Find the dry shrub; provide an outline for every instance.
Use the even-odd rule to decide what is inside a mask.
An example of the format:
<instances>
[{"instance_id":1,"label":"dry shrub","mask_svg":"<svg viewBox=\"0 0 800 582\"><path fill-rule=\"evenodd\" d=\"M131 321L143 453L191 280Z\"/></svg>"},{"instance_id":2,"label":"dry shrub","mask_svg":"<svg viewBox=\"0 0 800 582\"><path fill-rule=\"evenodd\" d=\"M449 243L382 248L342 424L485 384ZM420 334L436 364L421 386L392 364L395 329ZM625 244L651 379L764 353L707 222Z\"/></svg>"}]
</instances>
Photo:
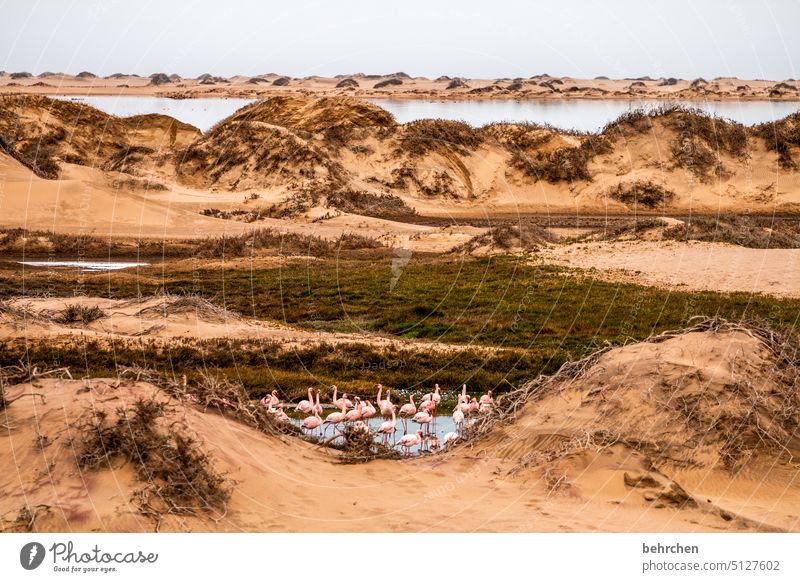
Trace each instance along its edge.
<instances>
[{"instance_id":1,"label":"dry shrub","mask_svg":"<svg viewBox=\"0 0 800 582\"><path fill-rule=\"evenodd\" d=\"M415 216L418 212L409 206L400 198L392 194L378 194L362 191L338 191L327 194L326 207L331 207L349 213L387 219L406 218Z\"/></svg>"},{"instance_id":2,"label":"dry shrub","mask_svg":"<svg viewBox=\"0 0 800 582\"><path fill-rule=\"evenodd\" d=\"M401 457L399 452L375 441L374 437L369 430L365 430L355 426L346 426L341 434L344 439L344 443L341 447L342 453L339 457L339 461L344 464L350 464L365 463L375 459L397 459Z\"/></svg>"},{"instance_id":3,"label":"dry shrub","mask_svg":"<svg viewBox=\"0 0 800 582\"><path fill-rule=\"evenodd\" d=\"M391 86L398 86L403 84L403 80L395 78L391 78L381 81L380 81L373 86L374 89L379 89Z\"/></svg>"},{"instance_id":4,"label":"dry shrub","mask_svg":"<svg viewBox=\"0 0 800 582\"><path fill-rule=\"evenodd\" d=\"M744 216L730 216L715 218L700 218L696 217L681 224L675 225L665 229L662 236L667 239L682 240L694 240L710 242L723 242L751 248L800 248L800 231L794 221L773 221L768 218L761 219Z\"/></svg>"},{"instance_id":5,"label":"dry shrub","mask_svg":"<svg viewBox=\"0 0 800 582\"><path fill-rule=\"evenodd\" d=\"M754 135L762 139L768 150L773 151L778 155L778 162L781 168L791 171L799 169L792 155L792 149L800 146L800 111L779 120L754 126L752 130Z\"/></svg>"},{"instance_id":6,"label":"dry shrub","mask_svg":"<svg viewBox=\"0 0 800 582\"><path fill-rule=\"evenodd\" d=\"M316 236L280 231L276 229L260 229L239 235L215 237L206 239L198 244L196 255L202 257L229 257L248 256L260 251L272 251L282 255L321 256L332 256L343 250L381 249L385 247L377 239L355 234L345 234L334 240L327 240Z\"/></svg>"},{"instance_id":7,"label":"dry shrub","mask_svg":"<svg viewBox=\"0 0 800 582\"><path fill-rule=\"evenodd\" d=\"M67 304L64 309L52 317L53 321L59 323L67 325L79 323L83 325L87 325L106 316L105 312L99 306L90 306L75 304Z\"/></svg>"},{"instance_id":8,"label":"dry shrub","mask_svg":"<svg viewBox=\"0 0 800 582\"><path fill-rule=\"evenodd\" d=\"M475 236L465 243L455 248L453 252L459 253L463 252L470 253L480 248L487 247L504 250L511 250L516 248L524 250L537 250L541 245L554 241L547 229L529 224L523 227L516 225L503 225L491 228L485 233Z\"/></svg>"},{"instance_id":9,"label":"dry shrub","mask_svg":"<svg viewBox=\"0 0 800 582\"><path fill-rule=\"evenodd\" d=\"M481 131L462 121L456 121L436 119L432 120L419 120L408 123L403 126L403 134L401 140L401 148L412 155L422 156L432 151L442 150L453 150L462 155L468 155L470 151L478 148L483 142L483 136Z\"/></svg>"},{"instance_id":10,"label":"dry shrub","mask_svg":"<svg viewBox=\"0 0 800 582\"><path fill-rule=\"evenodd\" d=\"M591 180L591 176L588 170L589 157L584 149L580 147L566 147L547 152L536 152L532 157L517 151L512 154L511 165L535 180L544 180L553 184L563 181Z\"/></svg>"},{"instance_id":11,"label":"dry shrub","mask_svg":"<svg viewBox=\"0 0 800 582\"><path fill-rule=\"evenodd\" d=\"M663 207L669 204L675 196L674 192L660 185L648 180L644 181L635 180L631 182L620 183L608 190L608 196L625 204L633 207L640 206L644 206L652 209L661 206Z\"/></svg>"},{"instance_id":12,"label":"dry shrub","mask_svg":"<svg viewBox=\"0 0 800 582\"><path fill-rule=\"evenodd\" d=\"M136 313L137 317L155 314L165 318L175 314L192 313L202 320L222 322L241 319L238 314L218 306L204 298L194 295L166 295L161 296L161 301L157 304L140 310Z\"/></svg>"},{"instance_id":13,"label":"dry shrub","mask_svg":"<svg viewBox=\"0 0 800 582\"><path fill-rule=\"evenodd\" d=\"M78 467L89 470L97 470L111 466L116 459L133 464L137 479L142 483L142 488L136 493L141 513L158 517L166 514L191 515L200 512L224 512L232 488L226 478L215 471L211 459L201 448L197 441L174 424L166 423L166 404L157 400L139 398L127 407L122 406L116 409L116 418L112 420L106 411L95 410L91 418L76 426L78 435L76 441Z\"/></svg>"}]
</instances>

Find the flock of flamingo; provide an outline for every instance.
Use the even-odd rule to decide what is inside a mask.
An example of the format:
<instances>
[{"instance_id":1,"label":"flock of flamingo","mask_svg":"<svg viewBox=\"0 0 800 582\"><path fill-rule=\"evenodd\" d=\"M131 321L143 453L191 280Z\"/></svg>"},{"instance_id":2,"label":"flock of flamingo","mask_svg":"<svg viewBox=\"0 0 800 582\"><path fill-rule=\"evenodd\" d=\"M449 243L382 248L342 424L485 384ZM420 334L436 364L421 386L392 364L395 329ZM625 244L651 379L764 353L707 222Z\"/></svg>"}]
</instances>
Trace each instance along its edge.
<instances>
[{"instance_id":1,"label":"flock of flamingo","mask_svg":"<svg viewBox=\"0 0 800 582\"><path fill-rule=\"evenodd\" d=\"M334 385L330 387L333 393L331 405L337 410L322 418L323 406L320 402L320 390L308 387L308 399L299 402L294 410L308 415L302 422L302 429L312 435L319 429L323 439L330 427L335 437L338 427L340 436L345 426L381 437L383 445L387 445L391 435L394 445L404 449L404 458L409 457L412 447L424 445L435 451L441 444L435 433L436 412L442 401L440 385L436 384L434 390L424 395L417 407L413 394L409 396L409 401L398 408L397 404L391 402L391 390L386 390L386 399L382 398L383 386L376 383L377 395L376 400L377 410L370 400L362 401L357 395L351 400L345 392L338 398L338 388ZM472 415L491 412L494 403L491 390L478 398L467 396L467 387L464 383L452 413L452 417L456 430L445 434L442 445L446 448L462 438ZM276 389L261 400L261 404L281 423L290 422L290 418L283 410L284 404L279 398ZM380 412L384 421L373 434L366 421ZM404 435L399 440L395 439L398 415L402 423ZM416 431L408 433L408 419L419 425Z\"/></svg>"}]
</instances>

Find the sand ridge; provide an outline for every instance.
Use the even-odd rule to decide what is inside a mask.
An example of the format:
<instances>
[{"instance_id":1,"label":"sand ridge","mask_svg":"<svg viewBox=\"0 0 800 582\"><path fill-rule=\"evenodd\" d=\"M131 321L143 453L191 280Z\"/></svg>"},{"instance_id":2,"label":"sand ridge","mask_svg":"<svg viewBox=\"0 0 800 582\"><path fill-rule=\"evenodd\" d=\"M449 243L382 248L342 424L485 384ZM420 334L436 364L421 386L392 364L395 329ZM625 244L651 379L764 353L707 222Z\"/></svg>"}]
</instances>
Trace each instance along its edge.
<instances>
[{"instance_id":1,"label":"sand ridge","mask_svg":"<svg viewBox=\"0 0 800 582\"><path fill-rule=\"evenodd\" d=\"M294 437L269 436L224 417L174 400L170 414L181 418L212 458L216 469L227 473L237 484L223 516L166 516L159 525L162 531L776 531L798 530L796 469L774 448L756 446L757 458L734 472L713 461L720 447L712 438L698 451L682 448L682 441L693 433L666 413L646 415L661 380L690 396L717 389L721 398L735 398L727 387L731 381L751 379L763 390L780 389L780 381L769 371L773 358L756 337L735 330L689 333L658 343L635 344L607 352L579 378L553 390L471 445L459 446L448 452L408 461L376 461L360 465L339 465L335 455ZM34 531L153 531L154 522L138 513L131 495L136 486L131 466L118 464L95 472L78 471L69 437L76 420L87 407L113 408L144 396L166 397L150 384L130 381L40 379L7 389L11 403L3 414L0 512L6 529L22 527L18 516L23 507L35 508ZM668 432L673 436L663 442L681 452L677 457L669 447L659 455L631 443L664 437ZM572 437L598 433L612 427L626 437L612 444ZM626 422L620 425L613 403L621 398ZM47 447L36 447L37 433L46 436ZM758 472L762 460L771 467L768 473ZM25 393L45 393L46 402ZM564 448L565 440L578 446ZM631 389L641 384L651 389ZM681 465L681 458L695 464Z\"/></svg>"}]
</instances>

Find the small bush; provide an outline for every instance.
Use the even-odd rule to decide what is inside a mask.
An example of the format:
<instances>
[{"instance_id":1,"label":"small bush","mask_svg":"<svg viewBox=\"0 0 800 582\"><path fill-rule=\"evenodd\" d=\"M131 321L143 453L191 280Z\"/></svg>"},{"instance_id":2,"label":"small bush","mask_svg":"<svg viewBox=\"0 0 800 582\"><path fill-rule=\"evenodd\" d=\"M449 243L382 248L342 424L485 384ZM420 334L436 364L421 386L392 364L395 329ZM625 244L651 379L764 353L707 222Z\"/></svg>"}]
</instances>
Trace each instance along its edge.
<instances>
[{"instance_id":1,"label":"small bush","mask_svg":"<svg viewBox=\"0 0 800 582\"><path fill-rule=\"evenodd\" d=\"M478 148L483 142L483 136L481 131L462 121L457 121L432 119L415 121L405 124L401 143L404 150L413 155L423 155L429 152L443 147L455 149L460 154L467 155L469 151Z\"/></svg>"},{"instance_id":2,"label":"small bush","mask_svg":"<svg viewBox=\"0 0 800 582\"><path fill-rule=\"evenodd\" d=\"M217 511L223 509L230 495L230 487L225 477L215 472L210 458L193 438L176 431L174 425L163 426L166 404L155 400L139 398L128 407L121 407L116 410L116 420L111 421L105 411L95 411L91 419L78 426L77 461L79 468L97 470L109 467L116 458L133 464L137 478L143 485L138 498L140 511L157 517L166 514L194 514L199 511Z\"/></svg>"},{"instance_id":3,"label":"small bush","mask_svg":"<svg viewBox=\"0 0 800 582\"><path fill-rule=\"evenodd\" d=\"M391 86L395 86L402 85L403 81L397 78L391 78L381 81L380 81L373 86L374 89L378 89L387 87Z\"/></svg>"},{"instance_id":4,"label":"small bush","mask_svg":"<svg viewBox=\"0 0 800 582\"><path fill-rule=\"evenodd\" d=\"M344 212L387 219L412 217L417 214L415 210L409 206L400 198L391 194L377 194L361 191L339 191L328 194L325 206L335 208Z\"/></svg>"},{"instance_id":5,"label":"small bush","mask_svg":"<svg viewBox=\"0 0 800 582\"><path fill-rule=\"evenodd\" d=\"M97 306L86 306L75 304L69 304L52 319L56 322L63 324L72 324L79 323L83 325L87 325L106 316L105 312Z\"/></svg>"},{"instance_id":6,"label":"small bush","mask_svg":"<svg viewBox=\"0 0 800 582\"><path fill-rule=\"evenodd\" d=\"M608 190L608 196L625 204L631 206L644 206L648 208L655 208L659 206L666 206L674 198L675 194L671 191L656 183L649 181L631 181L633 182L620 183Z\"/></svg>"}]
</instances>

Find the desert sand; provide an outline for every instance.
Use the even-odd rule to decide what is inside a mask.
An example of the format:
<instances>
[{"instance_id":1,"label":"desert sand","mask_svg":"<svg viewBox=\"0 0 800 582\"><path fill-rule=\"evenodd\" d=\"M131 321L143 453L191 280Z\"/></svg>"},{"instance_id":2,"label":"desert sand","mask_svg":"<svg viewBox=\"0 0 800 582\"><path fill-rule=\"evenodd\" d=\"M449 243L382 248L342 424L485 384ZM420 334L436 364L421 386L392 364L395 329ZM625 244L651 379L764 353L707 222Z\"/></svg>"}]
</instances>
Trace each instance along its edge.
<instances>
[{"instance_id":1,"label":"desert sand","mask_svg":"<svg viewBox=\"0 0 800 582\"><path fill-rule=\"evenodd\" d=\"M747 80L728 77L709 79L640 78L636 79L581 79L543 74L526 78L486 79L471 79L443 76L436 79L413 77L401 72L381 75L352 74L328 78L316 76L295 78L273 73L249 77L240 75L227 78L207 74L191 79L157 73L147 76L115 74L105 78L86 72L76 75L44 72L35 76L25 72L0 74L0 91L12 93L83 95L154 95L177 98L196 97L265 97L277 95L344 95L366 98L428 99L445 100L476 99L617 99L650 100L678 99L685 100L800 100L800 86L796 80Z\"/></svg>"},{"instance_id":2,"label":"desert sand","mask_svg":"<svg viewBox=\"0 0 800 582\"><path fill-rule=\"evenodd\" d=\"M718 416L725 410L736 423L750 392L735 395L724 389L732 383L750 383L752 393L771 400L787 389L775 369L775 356L759 339L741 330L691 332L658 342L632 345L606 352L578 376L548 385L519 410L478 440L443 453L406 461L375 461L361 465L339 465L336 454L295 438L265 435L218 414L170 399L149 383L113 379L92 381L44 379L8 388L10 403L3 414L0 512L5 530L51 531L247 531L798 531L800 496L790 453L799 449L796 437L789 437L768 417L759 428L784 444L744 439L734 450L724 424L701 427L706 415ZM110 411L148 395L170 403L164 422L197 438L217 469L236 483L226 507L211 515L143 515L137 503L138 484L131 463L114 462L110 468L89 472L80 471L75 460L81 449L80 418L92 410ZM679 403L698 401L694 424ZM661 400L670 392L675 397L664 405Z\"/></svg>"},{"instance_id":3,"label":"desert sand","mask_svg":"<svg viewBox=\"0 0 800 582\"><path fill-rule=\"evenodd\" d=\"M664 241L660 242L638 241L626 242L600 243L596 242L552 247L543 250L537 259L547 263L574 267L587 274L601 279L690 291L714 291L728 293L736 292L752 294L760 293L783 297L800 297L800 249L756 249L718 243Z\"/></svg>"},{"instance_id":4,"label":"desert sand","mask_svg":"<svg viewBox=\"0 0 800 582\"><path fill-rule=\"evenodd\" d=\"M722 98L797 98L795 89L727 79L707 83L597 80L593 89L580 81L548 78L491 83L494 89L472 93L481 83L446 89L451 80L412 80L399 75L383 89L371 85L382 80L354 76L359 85L337 89L333 80L217 80L82 77L1 78L0 128L0 245L10 281L21 272L16 260L64 255L54 234L91 235L94 244L125 243L135 257L142 242L155 243L157 265L111 277L156 281L168 271L215 265L243 269L290 261L279 252L159 256L158 243L191 247L244 234L271 231L335 241L355 236L358 248L382 252L400 264L416 252L459 261L481 254L515 253L534 263L564 266L587 276L681 289L800 296L796 246L790 236L783 248L753 249L732 244L602 235L593 224L663 216L659 225L688 225L695 216L751 216L796 222L800 193L796 114L769 126L748 128L675 107L624 116L597 134L577 134L529 124L494 124L481 128L435 119L399 125L386 111L352 96L540 98L549 94L589 97L660 96ZM153 383L124 378L82 380L25 374L4 386L6 405L0 412L0 516L7 531L798 531L797 398L786 355L752 329L709 326L607 351L579 364L579 371L526 387L509 408L499 402L483 432L450 450L405 461L381 459L358 465L342 465L340 454L289 435L256 428ZM230 314L195 298L155 297L140 299L12 297L0 313L0 340L22 343L46 339L54 346L83 339L130 344L149 341L172 345L228 338L276 343L288 349L322 342L450 351L465 347L373 335L307 331ZM142 396L167 405L154 426L190 436L232 487L231 497L212 511L154 512L133 463L117 458L88 472L79 465L82 423L98 410L110 417ZM110 93L267 96L205 132L162 115L116 118L86 106L22 93ZM100 307L106 315L86 325L60 324L52 317L69 303Z\"/></svg>"}]
</instances>

